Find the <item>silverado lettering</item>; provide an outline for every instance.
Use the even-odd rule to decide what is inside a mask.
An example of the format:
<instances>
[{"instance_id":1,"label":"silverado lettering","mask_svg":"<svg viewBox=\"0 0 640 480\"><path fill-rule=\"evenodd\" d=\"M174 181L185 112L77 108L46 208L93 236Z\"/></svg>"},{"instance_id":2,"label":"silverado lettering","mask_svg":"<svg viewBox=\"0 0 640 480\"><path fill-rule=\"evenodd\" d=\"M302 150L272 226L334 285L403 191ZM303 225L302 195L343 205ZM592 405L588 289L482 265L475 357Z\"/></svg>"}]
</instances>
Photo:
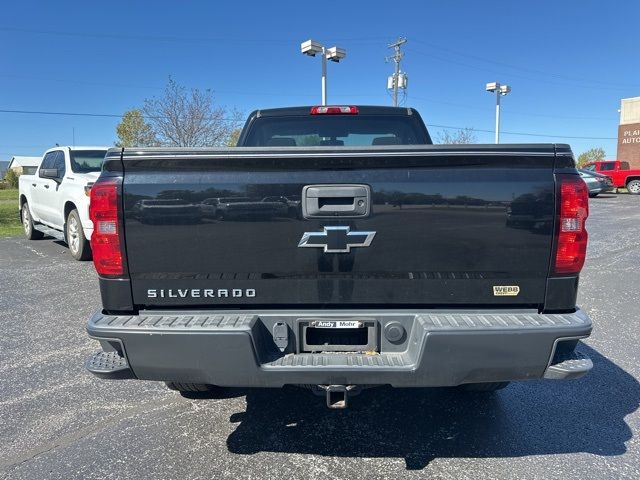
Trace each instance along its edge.
<instances>
[{"instance_id":1,"label":"silverado lettering","mask_svg":"<svg viewBox=\"0 0 640 480\"><path fill-rule=\"evenodd\" d=\"M256 296L256 289L173 289L147 289L147 297L151 299L158 298L235 298L240 298L244 297L251 298Z\"/></svg>"}]
</instances>

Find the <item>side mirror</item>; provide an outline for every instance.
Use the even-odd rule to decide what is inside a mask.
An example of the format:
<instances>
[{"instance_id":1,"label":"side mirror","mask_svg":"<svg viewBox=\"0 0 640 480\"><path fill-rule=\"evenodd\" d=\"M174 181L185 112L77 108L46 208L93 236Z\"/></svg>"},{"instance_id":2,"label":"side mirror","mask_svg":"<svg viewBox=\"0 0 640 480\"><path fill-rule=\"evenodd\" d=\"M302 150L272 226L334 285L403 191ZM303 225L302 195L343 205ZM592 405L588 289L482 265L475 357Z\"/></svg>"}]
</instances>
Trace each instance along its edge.
<instances>
[{"instance_id":1,"label":"side mirror","mask_svg":"<svg viewBox=\"0 0 640 480\"><path fill-rule=\"evenodd\" d=\"M56 168L51 168L47 169L40 169L40 177L44 178L55 179L53 180L58 179L58 169Z\"/></svg>"}]
</instances>

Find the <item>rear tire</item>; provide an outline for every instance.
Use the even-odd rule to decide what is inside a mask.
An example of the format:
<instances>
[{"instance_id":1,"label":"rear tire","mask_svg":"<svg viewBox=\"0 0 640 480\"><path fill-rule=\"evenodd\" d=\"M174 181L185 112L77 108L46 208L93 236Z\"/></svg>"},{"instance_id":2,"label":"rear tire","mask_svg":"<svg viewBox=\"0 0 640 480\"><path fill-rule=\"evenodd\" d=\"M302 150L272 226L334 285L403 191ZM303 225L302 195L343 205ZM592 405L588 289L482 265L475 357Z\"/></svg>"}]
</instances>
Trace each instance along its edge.
<instances>
[{"instance_id":1,"label":"rear tire","mask_svg":"<svg viewBox=\"0 0 640 480\"><path fill-rule=\"evenodd\" d=\"M457 387L460 391L467 392L492 392L503 389L508 386L510 382L491 382L487 383L473 383L460 385Z\"/></svg>"},{"instance_id":2,"label":"rear tire","mask_svg":"<svg viewBox=\"0 0 640 480\"><path fill-rule=\"evenodd\" d=\"M68 215L66 223L66 239L72 257L77 260L82 261L91 259L91 251L89 242L85 237L82 225L77 210L73 209Z\"/></svg>"},{"instance_id":3,"label":"rear tire","mask_svg":"<svg viewBox=\"0 0 640 480\"><path fill-rule=\"evenodd\" d=\"M626 184L626 187L628 191L628 193L636 195L640 195L640 181L639 179L635 179L630 181Z\"/></svg>"},{"instance_id":4,"label":"rear tire","mask_svg":"<svg viewBox=\"0 0 640 480\"><path fill-rule=\"evenodd\" d=\"M29 208L28 203L25 201L22 206L21 213L21 218L26 238L29 240L38 240L43 238L44 236L43 232L35 229Z\"/></svg>"}]
</instances>

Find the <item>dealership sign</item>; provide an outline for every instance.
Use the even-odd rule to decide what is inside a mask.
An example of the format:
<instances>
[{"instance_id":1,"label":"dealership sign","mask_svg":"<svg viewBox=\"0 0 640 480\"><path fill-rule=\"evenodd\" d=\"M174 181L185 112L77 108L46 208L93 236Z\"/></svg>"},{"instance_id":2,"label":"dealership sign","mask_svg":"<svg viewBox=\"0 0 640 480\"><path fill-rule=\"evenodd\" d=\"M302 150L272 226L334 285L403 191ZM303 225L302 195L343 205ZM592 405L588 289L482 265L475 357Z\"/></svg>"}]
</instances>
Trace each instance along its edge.
<instances>
[{"instance_id":1,"label":"dealership sign","mask_svg":"<svg viewBox=\"0 0 640 480\"><path fill-rule=\"evenodd\" d=\"M635 124L619 125L618 134L617 155L617 159L621 161L628 162L631 168L640 168L640 123Z\"/></svg>"},{"instance_id":2,"label":"dealership sign","mask_svg":"<svg viewBox=\"0 0 640 480\"><path fill-rule=\"evenodd\" d=\"M619 142L624 145L625 144L640 143L640 128L636 129L622 129L622 137Z\"/></svg>"},{"instance_id":3,"label":"dealership sign","mask_svg":"<svg viewBox=\"0 0 640 480\"><path fill-rule=\"evenodd\" d=\"M640 168L640 97L621 99L620 122L618 130L617 155L617 159L621 161L628 162L631 168Z\"/></svg>"}]
</instances>

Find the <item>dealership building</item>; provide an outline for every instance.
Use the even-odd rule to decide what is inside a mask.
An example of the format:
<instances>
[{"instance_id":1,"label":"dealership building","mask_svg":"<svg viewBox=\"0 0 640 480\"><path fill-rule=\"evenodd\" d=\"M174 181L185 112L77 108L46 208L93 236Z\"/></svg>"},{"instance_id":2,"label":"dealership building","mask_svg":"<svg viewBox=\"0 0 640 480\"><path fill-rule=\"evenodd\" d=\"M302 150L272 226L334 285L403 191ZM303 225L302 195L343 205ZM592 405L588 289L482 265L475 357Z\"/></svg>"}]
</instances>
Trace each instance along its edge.
<instances>
[{"instance_id":1,"label":"dealership building","mask_svg":"<svg viewBox=\"0 0 640 480\"><path fill-rule=\"evenodd\" d=\"M640 169L640 97L621 99L620 118L620 122L618 130L617 160L628 162L631 168L636 169Z\"/></svg>"}]
</instances>

